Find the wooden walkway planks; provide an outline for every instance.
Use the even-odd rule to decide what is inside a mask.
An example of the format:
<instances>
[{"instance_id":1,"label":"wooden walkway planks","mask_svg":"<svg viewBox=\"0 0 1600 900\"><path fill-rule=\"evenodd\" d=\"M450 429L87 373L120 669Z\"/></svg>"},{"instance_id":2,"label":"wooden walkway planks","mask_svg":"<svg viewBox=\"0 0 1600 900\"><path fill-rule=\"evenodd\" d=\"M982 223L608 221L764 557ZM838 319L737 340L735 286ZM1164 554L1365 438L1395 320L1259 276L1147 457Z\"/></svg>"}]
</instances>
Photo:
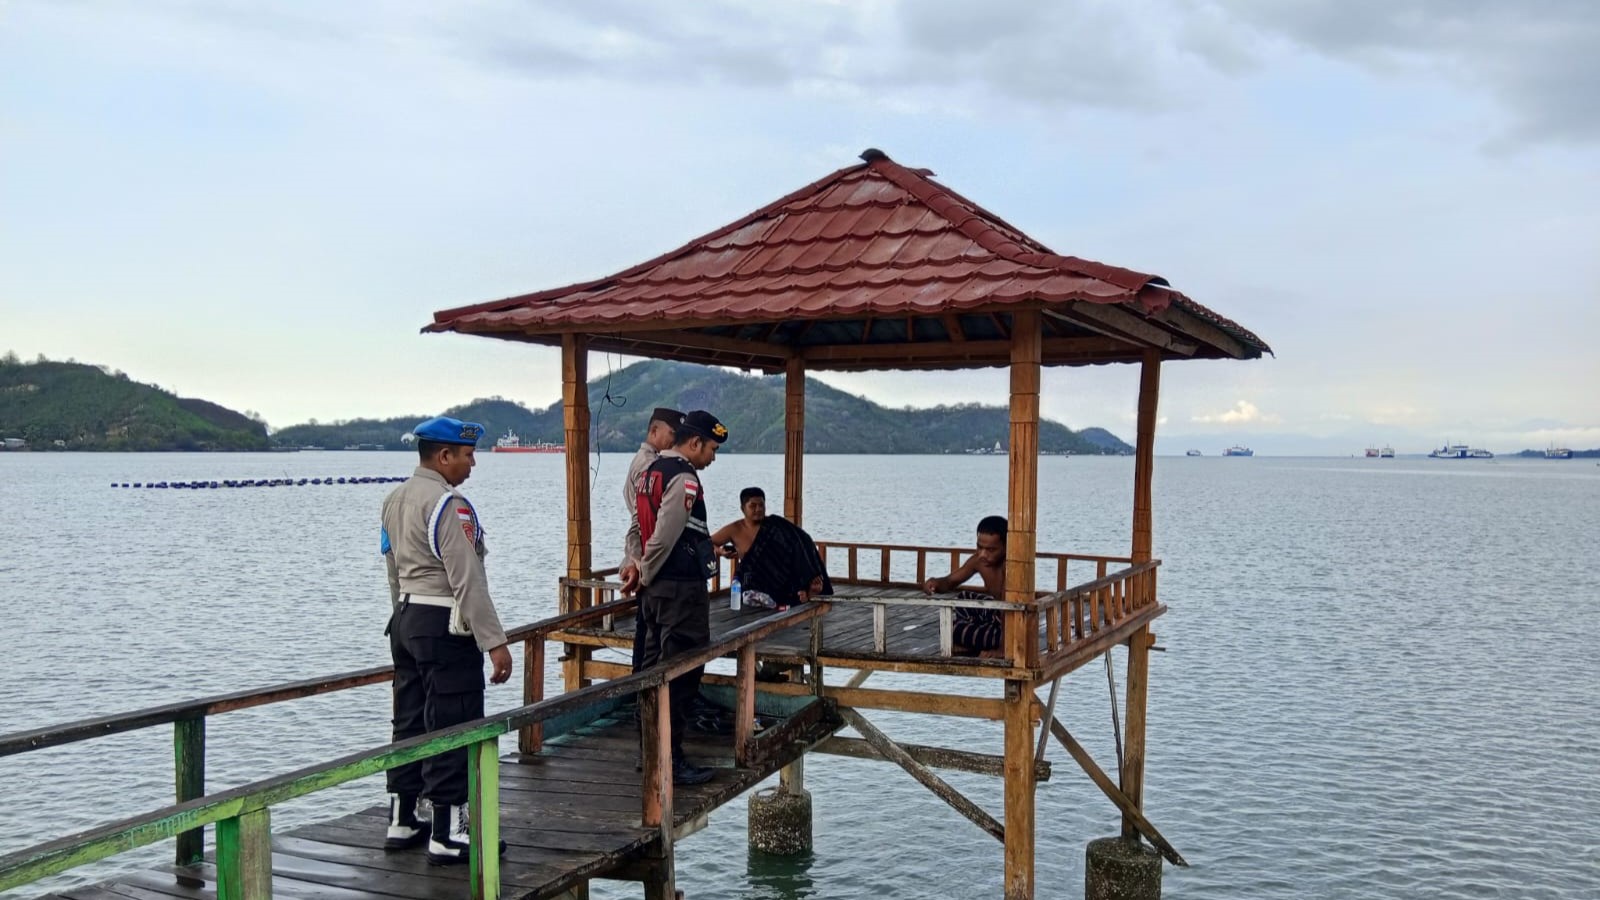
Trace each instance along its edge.
<instances>
[{"instance_id":1,"label":"wooden walkway planks","mask_svg":"<svg viewBox=\"0 0 1600 900\"><path fill-rule=\"evenodd\" d=\"M631 723L608 718L551 740L544 752L530 757L515 753L503 757L500 770L501 834L508 847L501 860L502 896L511 900L535 900L556 895L595 877L604 877L645 856L660 839L657 830L642 828L637 729ZM466 866L429 867L422 847L394 853L383 850L387 807L376 807L272 835L272 893L283 900L458 900L469 895ZM822 727L758 769L734 769L731 737L692 734L685 739L686 753L699 764L716 766L716 778L704 785L674 788L674 825L692 829L696 822L799 756L806 745L837 730L837 723ZM126 874L102 883L65 890L40 900L216 900L216 869L209 857L197 865Z\"/></svg>"}]
</instances>

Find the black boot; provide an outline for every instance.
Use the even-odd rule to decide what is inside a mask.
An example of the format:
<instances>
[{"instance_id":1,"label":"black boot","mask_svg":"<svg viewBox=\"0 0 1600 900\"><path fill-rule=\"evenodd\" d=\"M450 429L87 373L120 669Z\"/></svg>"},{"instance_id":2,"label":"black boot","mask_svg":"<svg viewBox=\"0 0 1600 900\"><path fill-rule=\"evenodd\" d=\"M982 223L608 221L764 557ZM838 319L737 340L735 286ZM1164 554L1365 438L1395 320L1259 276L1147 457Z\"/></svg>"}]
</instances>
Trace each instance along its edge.
<instances>
[{"instance_id":1,"label":"black boot","mask_svg":"<svg viewBox=\"0 0 1600 900\"><path fill-rule=\"evenodd\" d=\"M430 865L442 866L469 862L470 854L469 809L467 805L445 805L435 804L432 822L432 835L429 840L427 854ZM507 848L506 842L501 839L498 843L499 852L503 855Z\"/></svg>"},{"instance_id":2,"label":"black boot","mask_svg":"<svg viewBox=\"0 0 1600 900\"><path fill-rule=\"evenodd\" d=\"M429 825L418 818L416 812L418 799L416 795L398 794L391 794L389 822L384 846L386 850L399 850L417 846L427 840L430 832Z\"/></svg>"},{"instance_id":3,"label":"black boot","mask_svg":"<svg viewBox=\"0 0 1600 900\"><path fill-rule=\"evenodd\" d=\"M699 785L709 781L716 775L713 768L692 765L684 759L675 759L673 763L672 778L674 785L685 786Z\"/></svg>"}]
</instances>

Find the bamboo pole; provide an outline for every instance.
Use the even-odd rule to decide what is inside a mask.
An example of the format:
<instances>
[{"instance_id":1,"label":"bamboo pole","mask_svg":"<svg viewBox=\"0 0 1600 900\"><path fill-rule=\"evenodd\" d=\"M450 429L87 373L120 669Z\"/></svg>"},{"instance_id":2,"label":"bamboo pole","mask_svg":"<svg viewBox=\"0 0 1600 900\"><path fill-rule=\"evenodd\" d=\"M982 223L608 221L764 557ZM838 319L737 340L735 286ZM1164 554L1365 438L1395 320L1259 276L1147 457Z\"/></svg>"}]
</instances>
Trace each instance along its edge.
<instances>
[{"instance_id":1,"label":"bamboo pole","mask_svg":"<svg viewBox=\"0 0 1600 900\"><path fill-rule=\"evenodd\" d=\"M586 580L591 574L591 504L588 465L590 415L588 404L587 377L587 356L588 336L579 334L563 334L562 342L563 416L567 497L567 577ZM566 644L563 671L565 689L569 691L586 686L581 664L592 654L592 649L582 645Z\"/></svg>"},{"instance_id":2,"label":"bamboo pole","mask_svg":"<svg viewBox=\"0 0 1600 900\"><path fill-rule=\"evenodd\" d=\"M1007 900L1034 900L1035 794L1032 718L1033 696L1029 682L1008 679L1004 729L1004 768L1005 864L1003 897Z\"/></svg>"},{"instance_id":3,"label":"bamboo pole","mask_svg":"<svg viewBox=\"0 0 1600 900\"><path fill-rule=\"evenodd\" d=\"M1005 571L1005 601L1028 604L1034 597L1037 502L1041 319L1037 310L1023 310L1013 315L1011 371L1008 525ZM1037 613L1021 611L1006 614L1006 655L1017 666L1036 666L1038 662Z\"/></svg>"},{"instance_id":4,"label":"bamboo pole","mask_svg":"<svg viewBox=\"0 0 1600 900\"><path fill-rule=\"evenodd\" d=\"M1021 310L1012 315L1010 378L1010 426L1008 524L1005 572L1005 600L1024 604L1034 599L1036 537L1039 406L1043 324L1038 310ZM1030 682L1007 679L1005 704L1004 869L1004 897L1008 900L1032 900L1034 892L1035 791L1032 719L1033 695ZM1005 612L1005 651L1014 666L1038 666L1038 611Z\"/></svg>"},{"instance_id":5,"label":"bamboo pole","mask_svg":"<svg viewBox=\"0 0 1600 900\"><path fill-rule=\"evenodd\" d=\"M786 364L784 480L784 501L785 517L798 526L802 525L803 503L803 468L805 401L805 363L803 358L797 355L790 358Z\"/></svg>"}]
</instances>

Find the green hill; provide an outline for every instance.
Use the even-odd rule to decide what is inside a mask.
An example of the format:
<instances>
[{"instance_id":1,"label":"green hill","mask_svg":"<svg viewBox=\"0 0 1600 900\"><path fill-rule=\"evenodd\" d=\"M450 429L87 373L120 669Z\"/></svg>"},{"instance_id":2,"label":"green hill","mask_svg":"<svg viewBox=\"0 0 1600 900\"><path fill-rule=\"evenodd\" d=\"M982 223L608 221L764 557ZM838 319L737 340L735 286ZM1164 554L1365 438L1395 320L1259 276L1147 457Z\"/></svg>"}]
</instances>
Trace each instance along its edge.
<instances>
[{"instance_id":1,"label":"green hill","mask_svg":"<svg viewBox=\"0 0 1600 900\"><path fill-rule=\"evenodd\" d=\"M657 406L714 411L733 435L727 452L781 453L784 423L784 379L780 376L742 375L717 368L665 361L644 361L590 381L591 441L602 451L627 452L637 448L649 410ZM806 451L814 453L956 453L1008 443L1008 410L1004 407L967 404L920 409L891 409L808 378L806 400ZM400 437L425 416L415 416L290 426L272 435L279 446L319 446L333 448L365 444L401 448ZM483 424L492 438L514 430L525 442L563 442L560 402L537 412L505 399L478 400L444 411L449 415ZM1131 452L1133 448L1102 428L1074 432L1057 422L1041 422L1040 443L1043 452L1090 454Z\"/></svg>"},{"instance_id":2,"label":"green hill","mask_svg":"<svg viewBox=\"0 0 1600 900\"><path fill-rule=\"evenodd\" d=\"M200 399L180 398L157 387L132 381L126 375L85 364L41 360L22 364L13 353L0 358L0 438L24 439L29 449L116 450L269 450L265 425L242 414Z\"/></svg>"}]
</instances>

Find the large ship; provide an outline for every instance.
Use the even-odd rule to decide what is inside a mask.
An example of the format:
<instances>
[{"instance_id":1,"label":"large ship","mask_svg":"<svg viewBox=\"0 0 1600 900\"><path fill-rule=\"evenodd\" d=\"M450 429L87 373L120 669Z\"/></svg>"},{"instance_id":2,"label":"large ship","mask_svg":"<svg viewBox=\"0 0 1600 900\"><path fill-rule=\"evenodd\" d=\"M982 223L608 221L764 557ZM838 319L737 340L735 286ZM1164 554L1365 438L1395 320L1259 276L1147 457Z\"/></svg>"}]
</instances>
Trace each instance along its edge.
<instances>
[{"instance_id":1,"label":"large ship","mask_svg":"<svg viewBox=\"0 0 1600 900\"><path fill-rule=\"evenodd\" d=\"M1197 457L1202 456L1202 452L1197 449L1191 449L1187 450L1185 455L1189 457Z\"/></svg>"},{"instance_id":2,"label":"large ship","mask_svg":"<svg viewBox=\"0 0 1600 900\"><path fill-rule=\"evenodd\" d=\"M514 431L508 429L507 433L496 440L493 452L520 453L565 453L565 448L563 444L541 442L524 445Z\"/></svg>"},{"instance_id":3,"label":"large ship","mask_svg":"<svg viewBox=\"0 0 1600 900\"><path fill-rule=\"evenodd\" d=\"M1573 451L1568 448L1557 448L1552 445L1545 452L1545 459L1569 459L1573 458Z\"/></svg>"},{"instance_id":4,"label":"large ship","mask_svg":"<svg viewBox=\"0 0 1600 900\"><path fill-rule=\"evenodd\" d=\"M1253 457L1253 450L1244 446L1236 445L1223 450L1223 456L1232 457Z\"/></svg>"},{"instance_id":5,"label":"large ship","mask_svg":"<svg viewBox=\"0 0 1600 900\"><path fill-rule=\"evenodd\" d=\"M1447 443L1442 447L1431 452L1428 457L1442 459L1494 459L1494 454L1486 449L1471 448L1467 445Z\"/></svg>"},{"instance_id":6,"label":"large ship","mask_svg":"<svg viewBox=\"0 0 1600 900\"><path fill-rule=\"evenodd\" d=\"M1365 449L1365 458L1395 458L1395 452L1393 448L1389 446L1385 446L1381 448L1371 447Z\"/></svg>"}]
</instances>

